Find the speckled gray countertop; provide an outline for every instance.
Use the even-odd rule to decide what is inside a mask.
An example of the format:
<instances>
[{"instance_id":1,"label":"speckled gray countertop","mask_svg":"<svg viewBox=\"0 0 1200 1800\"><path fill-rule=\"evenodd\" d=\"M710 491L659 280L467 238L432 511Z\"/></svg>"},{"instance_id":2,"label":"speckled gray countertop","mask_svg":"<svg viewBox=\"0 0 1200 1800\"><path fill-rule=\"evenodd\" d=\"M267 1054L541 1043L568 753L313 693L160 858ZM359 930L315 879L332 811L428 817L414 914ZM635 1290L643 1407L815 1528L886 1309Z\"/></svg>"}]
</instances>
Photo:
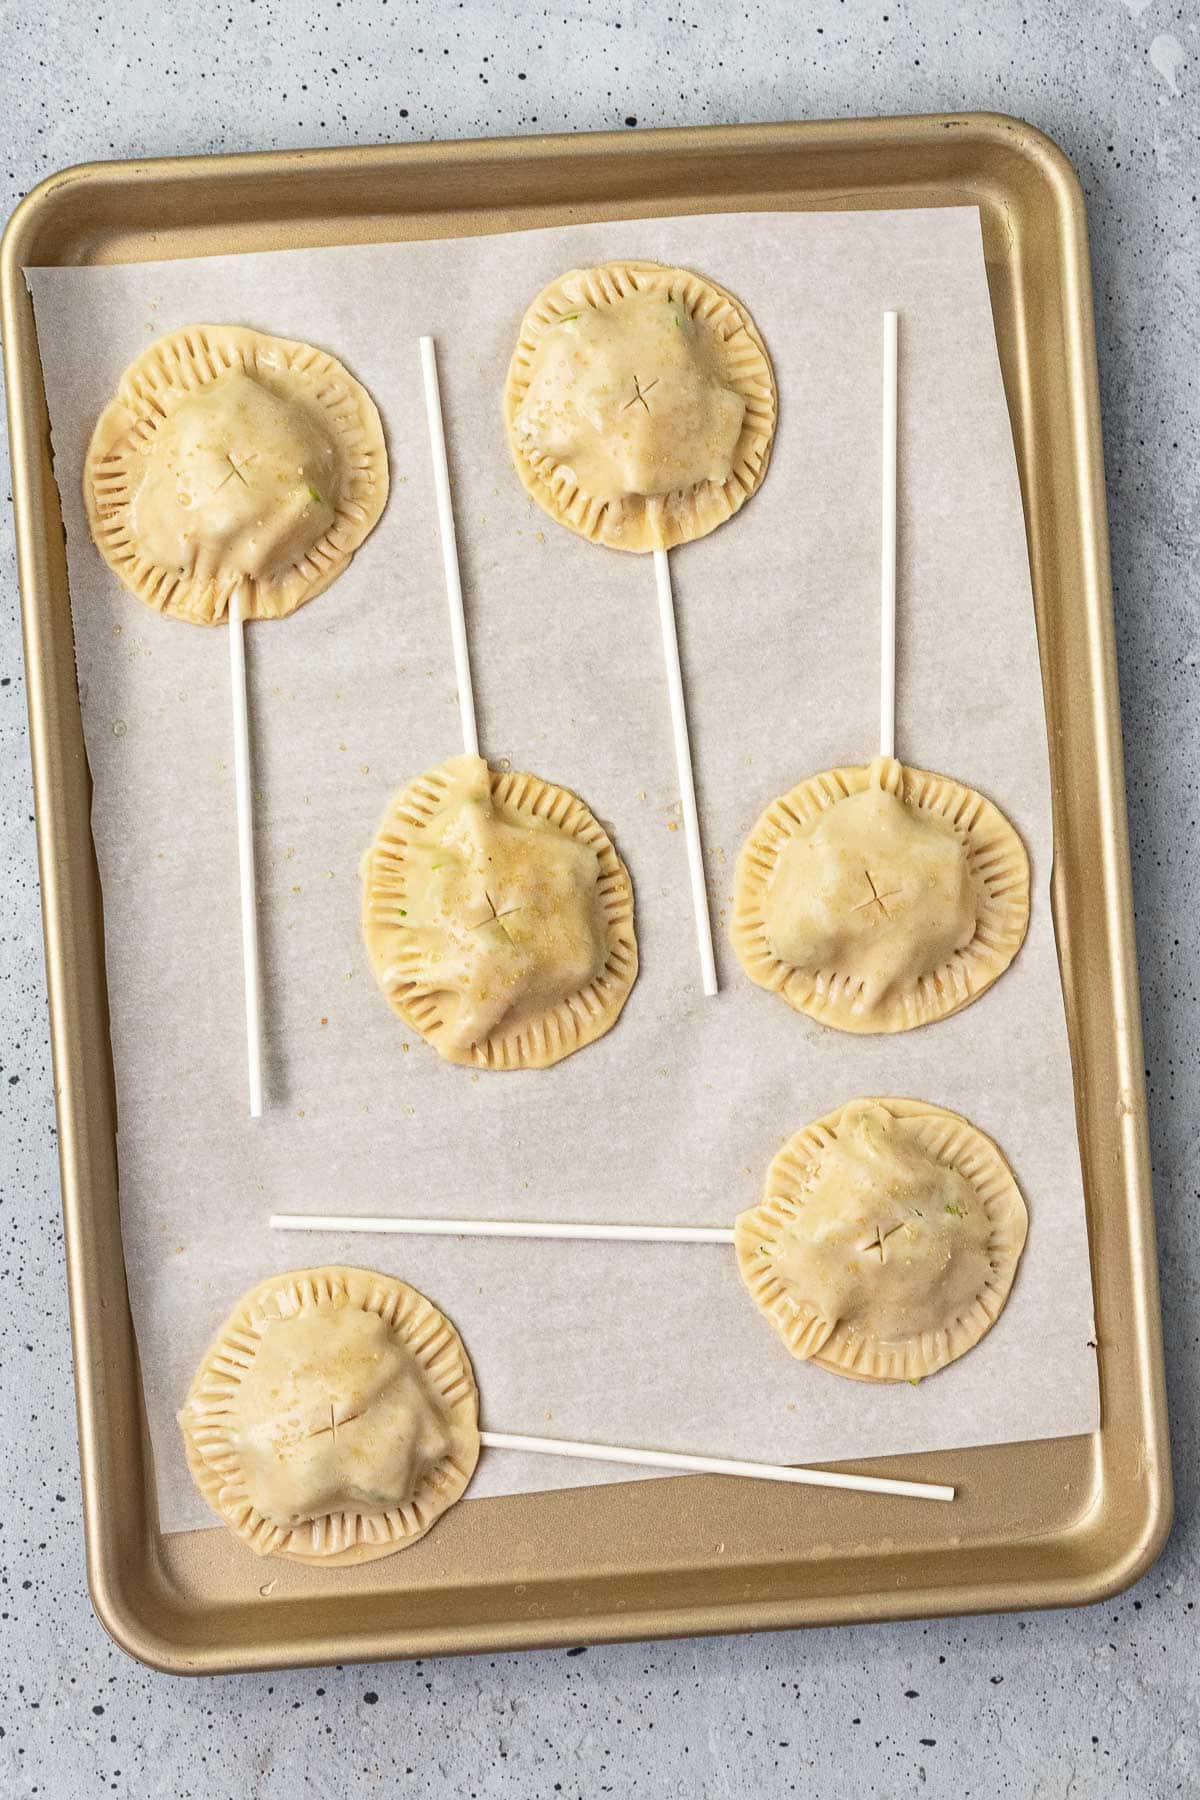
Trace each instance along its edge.
<instances>
[{"instance_id":1,"label":"speckled gray countertop","mask_svg":"<svg viewBox=\"0 0 1200 1800\"><path fill-rule=\"evenodd\" d=\"M0 1247L5 1480L0 1512L0 1794L224 1800L362 1794L453 1796L745 1795L1030 1797L1200 1795L1197 1467L1200 1414L1200 1151L1196 1134L1200 732L1196 722L1200 439L1199 10L1161 0L932 0L777 0L733 9L667 0L587 0L524 11L483 0L230 0L219 6L6 0L0 6L0 214L48 172L83 159L558 130L972 109L1011 111L1052 134L1079 168L1089 204L1178 1506L1175 1533L1162 1561L1129 1596L1087 1611L185 1682L149 1673L109 1644L86 1599L11 510L0 512Z\"/></svg>"}]
</instances>

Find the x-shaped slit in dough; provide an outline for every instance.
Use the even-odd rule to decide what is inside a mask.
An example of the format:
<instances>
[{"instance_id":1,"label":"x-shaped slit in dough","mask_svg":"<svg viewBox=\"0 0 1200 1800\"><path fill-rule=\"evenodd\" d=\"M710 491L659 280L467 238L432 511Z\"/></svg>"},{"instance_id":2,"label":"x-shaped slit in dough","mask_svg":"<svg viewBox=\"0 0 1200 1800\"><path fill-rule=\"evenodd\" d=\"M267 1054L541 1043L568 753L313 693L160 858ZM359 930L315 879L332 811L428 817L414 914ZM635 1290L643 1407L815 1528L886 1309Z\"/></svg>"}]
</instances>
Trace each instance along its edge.
<instances>
[{"instance_id":1,"label":"x-shaped slit in dough","mask_svg":"<svg viewBox=\"0 0 1200 1800\"><path fill-rule=\"evenodd\" d=\"M339 1424L344 1426L362 1416L358 1414L347 1415L340 1421L336 1421L334 1404L330 1402L330 1422L307 1434L309 1438L327 1434L331 1434L336 1444L336 1431Z\"/></svg>"},{"instance_id":2,"label":"x-shaped slit in dough","mask_svg":"<svg viewBox=\"0 0 1200 1800\"><path fill-rule=\"evenodd\" d=\"M488 917L477 922L473 929L482 929L485 925L498 924L501 931L511 945L513 941L500 921L524 909L518 906L508 907L502 912L497 910L496 905L490 894L484 889L484 898L490 909L490 913Z\"/></svg>"},{"instance_id":3,"label":"x-shaped slit in dough","mask_svg":"<svg viewBox=\"0 0 1200 1800\"><path fill-rule=\"evenodd\" d=\"M861 1252L868 1254L877 1250L881 1264L886 1260L885 1245L889 1238L902 1228L902 1222L894 1225L885 1230L882 1226L877 1226L875 1238L859 1248Z\"/></svg>"},{"instance_id":4,"label":"x-shaped slit in dough","mask_svg":"<svg viewBox=\"0 0 1200 1800\"><path fill-rule=\"evenodd\" d=\"M252 452L245 459L243 465L238 465L233 456L227 453L225 459L229 463L230 472L217 485L215 491L220 491L228 481L236 476L244 485L248 485L242 468L251 468L257 459L257 453Z\"/></svg>"},{"instance_id":5,"label":"x-shaped slit in dough","mask_svg":"<svg viewBox=\"0 0 1200 1800\"><path fill-rule=\"evenodd\" d=\"M877 906L885 919L891 917L884 903L887 899L898 896L901 890L890 890L884 893L878 891L874 880L869 870L864 870L865 878L871 891L869 899L855 906L852 911L865 911Z\"/></svg>"},{"instance_id":6,"label":"x-shaped slit in dough","mask_svg":"<svg viewBox=\"0 0 1200 1800\"><path fill-rule=\"evenodd\" d=\"M633 377L635 391L633 397L621 409L627 410L640 401L648 414L650 410L646 396L658 383L659 377L652 381L643 389L640 385L636 373Z\"/></svg>"}]
</instances>

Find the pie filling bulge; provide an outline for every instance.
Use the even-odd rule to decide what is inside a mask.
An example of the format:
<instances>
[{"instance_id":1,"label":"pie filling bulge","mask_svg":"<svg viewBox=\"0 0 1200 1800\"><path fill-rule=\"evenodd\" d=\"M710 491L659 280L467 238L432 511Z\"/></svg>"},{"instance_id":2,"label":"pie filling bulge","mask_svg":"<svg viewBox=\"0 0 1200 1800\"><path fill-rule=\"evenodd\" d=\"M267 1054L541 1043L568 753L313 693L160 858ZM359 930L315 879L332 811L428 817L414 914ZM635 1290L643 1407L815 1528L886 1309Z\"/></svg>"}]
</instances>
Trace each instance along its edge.
<instances>
[{"instance_id":1,"label":"pie filling bulge","mask_svg":"<svg viewBox=\"0 0 1200 1800\"><path fill-rule=\"evenodd\" d=\"M617 308L582 307L542 333L527 390L512 424L516 440L561 462L580 486L598 498L612 500L630 494L649 496L728 479L745 415L745 398L725 384L721 340L667 291L631 293Z\"/></svg>"},{"instance_id":2,"label":"pie filling bulge","mask_svg":"<svg viewBox=\"0 0 1200 1800\"><path fill-rule=\"evenodd\" d=\"M388 491L387 454L380 417L370 396L339 362L319 349L234 326L191 326L157 340L126 369L114 398L96 423L85 462L83 491L91 532L102 555L127 587L154 609L196 623L216 623L223 617L237 588L244 618L283 616L319 592L344 568L380 517Z\"/></svg>"},{"instance_id":3,"label":"pie filling bulge","mask_svg":"<svg viewBox=\"0 0 1200 1800\"><path fill-rule=\"evenodd\" d=\"M916 1101L863 1099L851 1103L790 1139L770 1165L763 1201L735 1222L738 1263L746 1286L794 1355L848 1375L883 1381L918 1380L966 1352L989 1330L1005 1303L1025 1238L1027 1212L1011 1171L993 1142L956 1114Z\"/></svg>"},{"instance_id":4,"label":"pie filling bulge","mask_svg":"<svg viewBox=\"0 0 1200 1800\"><path fill-rule=\"evenodd\" d=\"M738 859L731 937L743 967L757 984L782 994L794 1007L841 1029L862 1032L902 1030L946 1016L977 996L1006 969L1023 941L1029 917L1029 860L1014 829L990 800L957 782L880 757L867 768L833 770L814 776L771 804L753 829Z\"/></svg>"},{"instance_id":5,"label":"pie filling bulge","mask_svg":"<svg viewBox=\"0 0 1200 1800\"><path fill-rule=\"evenodd\" d=\"M200 1490L225 1523L260 1555L278 1554L309 1561L352 1561L387 1554L420 1537L465 1490L478 1457L477 1394L470 1364L455 1329L431 1303L403 1282L370 1271L331 1267L273 1277L243 1297L203 1359L179 1417L189 1464Z\"/></svg>"},{"instance_id":6,"label":"pie filling bulge","mask_svg":"<svg viewBox=\"0 0 1200 1800\"><path fill-rule=\"evenodd\" d=\"M726 290L690 271L648 263L613 263L570 271L542 291L525 314L504 394L508 439L517 469L530 494L561 523L612 547L643 553L704 535L741 506L765 475L775 425L776 395L770 359L751 319Z\"/></svg>"},{"instance_id":7,"label":"pie filling bulge","mask_svg":"<svg viewBox=\"0 0 1200 1800\"><path fill-rule=\"evenodd\" d=\"M528 774L493 775L480 757L463 755L429 772L396 798L365 861L364 933L375 976L392 1005L449 1060L495 1067L546 1066L599 1035L615 1021L637 972L630 877L601 826L576 796Z\"/></svg>"},{"instance_id":8,"label":"pie filling bulge","mask_svg":"<svg viewBox=\"0 0 1200 1800\"><path fill-rule=\"evenodd\" d=\"M144 471L130 504L130 530L147 555L166 567L203 580L231 569L252 577L276 576L303 558L333 522L342 484L334 440L314 419L243 372L233 371L185 398L157 430L146 453Z\"/></svg>"}]
</instances>

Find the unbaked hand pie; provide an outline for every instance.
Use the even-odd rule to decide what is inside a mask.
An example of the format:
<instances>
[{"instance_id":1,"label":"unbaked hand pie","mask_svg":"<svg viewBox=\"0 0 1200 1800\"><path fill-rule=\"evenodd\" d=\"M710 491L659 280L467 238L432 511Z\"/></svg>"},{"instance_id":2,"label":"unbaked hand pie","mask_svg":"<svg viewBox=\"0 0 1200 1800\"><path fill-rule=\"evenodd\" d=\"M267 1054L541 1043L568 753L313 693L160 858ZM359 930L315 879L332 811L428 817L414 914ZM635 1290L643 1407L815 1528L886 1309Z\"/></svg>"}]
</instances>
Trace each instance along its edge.
<instances>
[{"instance_id":1,"label":"unbaked hand pie","mask_svg":"<svg viewBox=\"0 0 1200 1800\"><path fill-rule=\"evenodd\" d=\"M508 439L518 472L530 493L555 519L608 546L640 553L702 537L737 510L764 479L775 425L776 389L769 356L750 316L727 291L692 271L646 262L617 262L567 272L540 292L525 315L509 370L504 403Z\"/></svg>"},{"instance_id":2,"label":"unbaked hand pie","mask_svg":"<svg viewBox=\"0 0 1200 1800\"><path fill-rule=\"evenodd\" d=\"M85 463L82 491L92 534L103 556L128 588L154 609L195 623L219 622L239 581L244 582L243 617L282 617L321 591L344 568L383 511L388 489L387 455L380 418L371 397L340 363L318 349L237 326L200 324L158 339L130 365L94 430Z\"/></svg>"},{"instance_id":3,"label":"unbaked hand pie","mask_svg":"<svg viewBox=\"0 0 1200 1800\"><path fill-rule=\"evenodd\" d=\"M363 934L374 973L390 1004L449 1061L494 1069L547 1067L608 1031L624 1005L638 969L630 877L602 826L575 794L526 773L491 773L481 757L464 754L418 777L393 800L364 862Z\"/></svg>"},{"instance_id":4,"label":"unbaked hand pie","mask_svg":"<svg viewBox=\"0 0 1200 1800\"><path fill-rule=\"evenodd\" d=\"M737 863L730 939L750 979L827 1025L858 1033L902 1031L948 1016L978 996L1008 967L1024 940L1029 920L1030 873L1024 844L1002 813L980 793L945 777L879 757L870 766L835 769L813 776L770 804L750 832Z\"/></svg>"},{"instance_id":5,"label":"unbaked hand pie","mask_svg":"<svg viewBox=\"0 0 1200 1800\"><path fill-rule=\"evenodd\" d=\"M735 1221L736 1255L747 1290L795 1356L849 1377L887 1382L915 1381L935 1372L973 1347L995 1323L1008 1297L1026 1236L1027 1211L1011 1170L994 1143L957 1114L918 1101L890 1099L857 1099L794 1135L770 1164L763 1201Z\"/></svg>"},{"instance_id":6,"label":"unbaked hand pie","mask_svg":"<svg viewBox=\"0 0 1200 1800\"><path fill-rule=\"evenodd\" d=\"M201 1493L227 1526L259 1556L277 1555L305 1562L346 1563L385 1556L416 1541L462 1496L474 1470L480 1448L477 1391L468 1356L453 1326L423 1295L393 1277L353 1268L329 1267L281 1274L245 1294L205 1354L179 1416L189 1466Z\"/></svg>"}]
</instances>

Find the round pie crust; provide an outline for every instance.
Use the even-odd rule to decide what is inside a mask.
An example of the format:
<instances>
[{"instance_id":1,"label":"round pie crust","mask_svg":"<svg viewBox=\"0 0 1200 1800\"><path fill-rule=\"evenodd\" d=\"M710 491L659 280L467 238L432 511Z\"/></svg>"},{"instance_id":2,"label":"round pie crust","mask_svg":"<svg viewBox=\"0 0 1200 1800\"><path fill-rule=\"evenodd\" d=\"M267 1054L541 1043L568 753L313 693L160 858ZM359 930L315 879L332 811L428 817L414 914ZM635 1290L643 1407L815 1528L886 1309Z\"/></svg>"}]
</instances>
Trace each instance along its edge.
<instances>
[{"instance_id":1,"label":"round pie crust","mask_svg":"<svg viewBox=\"0 0 1200 1800\"><path fill-rule=\"evenodd\" d=\"M1019 835L998 808L980 793L948 777L880 758L865 766L831 769L810 777L771 803L751 830L737 861L730 938L749 979L824 1024L852 1033L897 1033L950 1016L979 996L1007 969L1026 938L1030 906L1030 862ZM923 955L920 894L906 891L902 868L896 896L897 870L870 869L874 845L866 844L853 892L833 892L817 857L811 881L822 905L843 911L839 931L856 935L839 959L791 960L779 950L780 927L772 915L772 888L782 859L806 843L831 812L855 796L876 797L877 806L902 805L910 821L928 823L930 835L944 842L957 837L963 858L962 877L974 914L974 929L955 947ZM888 982L875 989L862 972L876 932L892 939L903 929L903 964Z\"/></svg>"},{"instance_id":2,"label":"round pie crust","mask_svg":"<svg viewBox=\"0 0 1200 1800\"><path fill-rule=\"evenodd\" d=\"M161 337L130 364L94 430L84 464L83 497L92 535L102 555L127 588L152 609L193 623L214 624L224 619L234 587L244 582L243 617L281 618L321 592L343 570L381 516L388 492L388 462L382 423L370 395L337 360L315 347L232 325L194 325ZM298 514L291 522L284 560L252 574L200 549L170 566L138 542L137 497L149 474L157 435L185 405L230 377L255 384L274 414L292 408L299 439L319 443L332 472L331 493L323 494L297 470L292 483ZM231 457L229 479L245 479Z\"/></svg>"},{"instance_id":3,"label":"round pie crust","mask_svg":"<svg viewBox=\"0 0 1200 1800\"><path fill-rule=\"evenodd\" d=\"M479 1454L478 1395L470 1361L455 1328L423 1295L396 1278L362 1269L332 1266L286 1273L264 1281L243 1296L204 1355L179 1416L189 1468L201 1493L228 1528L259 1556L277 1556L308 1563L341 1564L381 1558L414 1543L461 1497L471 1478ZM272 1520L255 1503L255 1475L248 1469L250 1433L260 1450L264 1432L270 1442L271 1419L262 1417L261 1397L246 1403L246 1382L272 1326L302 1317L329 1320L330 1367L336 1367L339 1316L352 1312L377 1316L386 1329L385 1344L399 1351L399 1362L444 1443L443 1452L404 1501L382 1508L336 1510L291 1527Z\"/></svg>"},{"instance_id":4,"label":"round pie crust","mask_svg":"<svg viewBox=\"0 0 1200 1800\"><path fill-rule=\"evenodd\" d=\"M598 1038L614 1025L633 985L638 969L632 886L627 870L603 826L575 794L527 772L491 772L480 757L456 757L419 776L393 799L364 862L363 933L375 977L394 1010L450 1062L491 1070L546 1068ZM464 1042L460 1025L463 993L438 973L472 931L483 927L493 934L503 929L507 905L519 906L526 897L538 911L539 877L531 859L527 875L517 870L514 893L496 893L478 908L481 917L456 920L454 935L440 927L422 927L413 896L438 868L443 831L471 803L500 824L570 842L585 853L578 861L594 875L590 918L598 962L573 991L526 1016L498 1020L479 1037ZM553 917L543 893L541 911L552 927Z\"/></svg>"},{"instance_id":5,"label":"round pie crust","mask_svg":"<svg viewBox=\"0 0 1200 1800\"><path fill-rule=\"evenodd\" d=\"M1027 1234L1027 1209L1012 1171L995 1143L958 1114L920 1100L857 1098L793 1135L770 1164L762 1202L735 1220L735 1249L742 1279L751 1296L793 1355L846 1377L881 1382L920 1381L970 1350L994 1324L1007 1300Z\"/></svg>"},{"instance_id":6,"label":"round pie crust","mask_svg":"<svg viewBox=\"0 0 1200 1800\"><path fill-rule=\"evenodd\" d=\"M510 365L504 396L504 413L509 444L519 476L530 494L554 519L591 540L634 553L664 549L702 537L735 513L763 482L776 425L777 397L774 374L765 345L748 311L728 291L693 271L650 262L618 261L567 272L541 290L525 314ZM706 355L720 372L722 385L744 402L742 424L721 479L709 478L663 493L598 495L581 486L570 464L539 448L521 425L521 414L546 334L575 318L584 308L617 309L631 296L657 295L681 308L703 339ZM650 408L652 371L630 380L630 405Z\"/></svg>"}]
</instances>

